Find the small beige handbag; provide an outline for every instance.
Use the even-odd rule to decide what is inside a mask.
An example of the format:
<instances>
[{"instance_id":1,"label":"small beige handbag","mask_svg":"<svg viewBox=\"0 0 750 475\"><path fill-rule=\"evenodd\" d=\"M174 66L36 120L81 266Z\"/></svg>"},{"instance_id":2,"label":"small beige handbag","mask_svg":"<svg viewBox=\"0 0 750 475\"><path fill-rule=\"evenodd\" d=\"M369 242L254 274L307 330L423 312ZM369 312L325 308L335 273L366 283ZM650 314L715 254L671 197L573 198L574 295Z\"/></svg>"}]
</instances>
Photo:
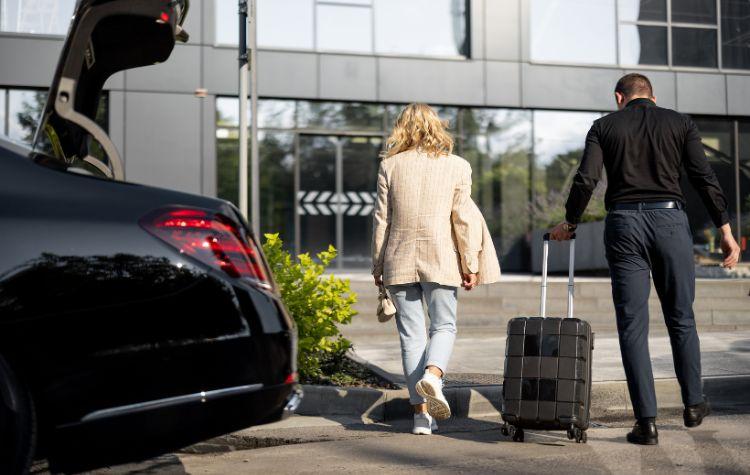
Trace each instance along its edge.
<instances>
[{"instance_id":1,"label":"small beige handbag","mask_svg":"<svg viewBox=\"0 0 750 475\"><path fill-rule=\"evenodd\" d=\"M379 300L377 309L377 313L378 321L382 323L386 322L392 318L396 313L396 308L393 302L387 292L385 286L381 284L379 287Z\"/></svg>"}]
</instances>

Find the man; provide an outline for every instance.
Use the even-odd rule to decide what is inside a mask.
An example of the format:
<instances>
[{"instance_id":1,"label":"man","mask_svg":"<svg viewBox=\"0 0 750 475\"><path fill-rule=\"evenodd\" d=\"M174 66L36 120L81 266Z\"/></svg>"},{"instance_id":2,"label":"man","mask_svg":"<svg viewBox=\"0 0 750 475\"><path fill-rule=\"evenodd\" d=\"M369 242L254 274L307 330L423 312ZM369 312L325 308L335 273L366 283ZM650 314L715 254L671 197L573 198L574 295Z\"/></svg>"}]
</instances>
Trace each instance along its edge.
<instances>
[{"instance_id":1,"label":"man","mask_svg":"<svg viewBox=\"0 0 750 475\"><path fill-rule=\"evenodd\" d=\"M648 303L651 275L660 300L671 342L674 364L684 403L684 422L687 427L697 427L711 410L702 393L700 351L692 307L695 285L693 245L679 182L683 170L699 194L721 236L725 267L732 268L738 263L740 249L732 235L727 210L727 201L705 156L697 127L689 118L674 111L658 107L648 78L639 74L628 74L618 81L614 93L618 111L595 121L586 138L585 149L566 204L566 219L551 231L551 239L569 240L605 167L608 181L605 203L608 210L604 240L610 270L621 352L631 398L637 423L626 439L635 444L654 445L658 443L656 398L648 344Z\"/></svg>"}]
</instances>

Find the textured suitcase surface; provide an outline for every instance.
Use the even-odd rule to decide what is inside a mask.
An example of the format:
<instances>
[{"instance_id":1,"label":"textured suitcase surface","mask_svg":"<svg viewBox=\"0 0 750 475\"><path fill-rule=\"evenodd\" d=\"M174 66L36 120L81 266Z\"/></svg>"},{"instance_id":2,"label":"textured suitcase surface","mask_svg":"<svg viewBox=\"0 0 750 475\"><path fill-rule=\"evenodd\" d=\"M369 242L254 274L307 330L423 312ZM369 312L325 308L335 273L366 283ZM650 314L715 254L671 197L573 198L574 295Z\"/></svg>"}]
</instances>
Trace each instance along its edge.
<instances>
[{"instance_id":1,"label":"textured suitcase surface","mask_svg":"<svg viewBox=\"0 0 750 475\"><path fill-rule=\"evenodd\" d=\"M591 369L593 338L590 325L585 321L575 318L518 317L509 321L506 348L503 393L504 398L502 416L507 423L519 428L554 430L566 430L573 426L581 430L588 429L591 385Z\"/></svg>"}]
</instances>

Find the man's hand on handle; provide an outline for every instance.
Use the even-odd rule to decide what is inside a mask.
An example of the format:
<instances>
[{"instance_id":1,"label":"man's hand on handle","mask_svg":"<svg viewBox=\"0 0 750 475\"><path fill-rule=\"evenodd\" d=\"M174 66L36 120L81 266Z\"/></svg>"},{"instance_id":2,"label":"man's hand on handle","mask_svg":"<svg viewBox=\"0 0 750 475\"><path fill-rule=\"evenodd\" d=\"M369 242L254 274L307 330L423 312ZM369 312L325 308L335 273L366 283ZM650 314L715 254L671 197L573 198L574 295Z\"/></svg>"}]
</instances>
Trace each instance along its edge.
<instances>
[{"instance_id":1,"label":"man's hand on handle","mask_svg":"<svg viewBox=\"0 0 750 475\"><path fill-rule=\"evenodd\" d=\"M572 237L575 230L575 226L564 221L554 227L550 232L550 240L561 241L570 240Z\"/></svg>"},{"instance_id":2,"label":"man's hand on handle","mask_svg":"<svg viewBox=\"0 0 750 475\"><path fill-rule=\"evenodd\" d=\"M733 236L730 225L727 223L720 227L719 229L722 235L721 239L720 246L724 255L724 259L722 266L729 269L733 269L738 263L740 254L740 248Z\"/></svg>"}]
</instances>

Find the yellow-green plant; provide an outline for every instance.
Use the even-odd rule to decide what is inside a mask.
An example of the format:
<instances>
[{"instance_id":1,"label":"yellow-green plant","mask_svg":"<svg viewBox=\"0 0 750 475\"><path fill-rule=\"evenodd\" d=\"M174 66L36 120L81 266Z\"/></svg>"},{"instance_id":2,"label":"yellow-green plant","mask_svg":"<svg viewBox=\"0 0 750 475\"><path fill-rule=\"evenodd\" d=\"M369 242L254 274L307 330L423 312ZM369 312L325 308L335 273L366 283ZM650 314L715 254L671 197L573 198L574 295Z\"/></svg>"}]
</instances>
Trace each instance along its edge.
<instances>
[{"instance_id":1,"label":"yellow-green plant","mask_svg":"<svg viewBox=\"0 0 750 475\"><path fill-rule=\"evenodd\" d=\"M295 258L287 251L283 249L282 241L277 234L265 234L266 239L263 249L280 290L283 301L297 325L298 337L298 370L302 381L316 380L324 376L324 368L330 366L331 360L341 359L352 344L342 336L337 325L350 323L353 316L357 313L353 308L357 298L355 293L351 291L349 280L338 278L333 275L324 276L325 269L337 255L336 249L330 245L327 249L316 254L317 261L308 253L300 254Z\"/></svg>"}]
</instances>

